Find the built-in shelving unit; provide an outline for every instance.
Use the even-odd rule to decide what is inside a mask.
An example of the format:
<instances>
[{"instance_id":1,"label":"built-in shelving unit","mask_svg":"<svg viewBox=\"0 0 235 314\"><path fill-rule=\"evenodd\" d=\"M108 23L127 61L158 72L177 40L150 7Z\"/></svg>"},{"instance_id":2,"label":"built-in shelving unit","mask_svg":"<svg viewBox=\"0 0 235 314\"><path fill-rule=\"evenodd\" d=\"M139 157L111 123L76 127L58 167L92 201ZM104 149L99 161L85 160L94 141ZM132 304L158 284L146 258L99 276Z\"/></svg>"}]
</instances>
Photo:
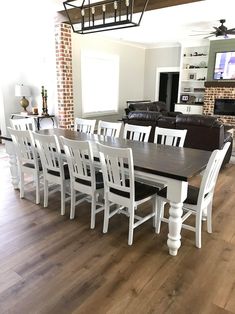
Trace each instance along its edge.
<instances>
[{"instance_id":1,"label":"built-in shelving unit","mask_svg":"<svg viewBox=\"0 0 235 314\"><path fill-rule=\"evenodd\" d=\"M195 46L191 47L186 47L182 48L182 53L180 75L179 88L178 103L199 104L203 103L204 97L205 86L204 85L207 79L207 72L208 62L209 46Z\"/></svg>"}]
</instances>

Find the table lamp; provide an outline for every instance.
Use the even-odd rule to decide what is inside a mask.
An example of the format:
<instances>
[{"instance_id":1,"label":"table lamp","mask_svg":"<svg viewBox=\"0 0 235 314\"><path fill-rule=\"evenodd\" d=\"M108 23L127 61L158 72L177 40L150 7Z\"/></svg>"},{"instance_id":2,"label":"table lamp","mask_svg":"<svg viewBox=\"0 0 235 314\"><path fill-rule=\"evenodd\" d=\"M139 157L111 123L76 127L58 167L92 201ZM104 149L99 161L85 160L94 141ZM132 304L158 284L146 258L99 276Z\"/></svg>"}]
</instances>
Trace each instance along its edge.
<instances>
[{"instance_id":1,"label":"table lamp","mask_svg":"<svg viewBox=\"0 0 235 314\"><path fill-rule=\"evenodd\" d=\"M29 104L29 101L24 97L27 97L31 95L30 92L30 90L28 86L24 86L23 84L21 85L16 85L15 88L15 96L18 97L22 97L21 101L20 99L20 104L23 108L25 113L27 113L26 107L27 108Z\"/></svg>"}]
</instances>

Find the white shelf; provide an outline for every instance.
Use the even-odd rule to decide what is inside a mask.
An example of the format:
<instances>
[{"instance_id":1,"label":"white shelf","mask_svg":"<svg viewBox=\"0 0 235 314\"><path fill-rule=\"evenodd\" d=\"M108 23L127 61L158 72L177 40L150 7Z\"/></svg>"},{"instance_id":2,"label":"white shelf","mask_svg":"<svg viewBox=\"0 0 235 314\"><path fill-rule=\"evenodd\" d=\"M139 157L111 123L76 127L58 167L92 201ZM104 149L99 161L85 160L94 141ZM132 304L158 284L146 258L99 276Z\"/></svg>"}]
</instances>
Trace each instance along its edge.
<instances>
[{"instance_id":1,"label":"white shelf","mask_svg":"<svg viewBox=\"0 0 235 314\"><path fill-rule=\"evenodd\" d=\"M183 56L183 59L187 59L185 58L190 59L203 58L207 59L208 57L208 55L204 56Z\"/></svg>"},{"instance_id":2,"label":"white shelf","mask_svg":"<svg viewBox=\"0 0 235 314\"><path fill-rule=\"evenodd\" d=\"M188 79L190 80L181 80L181 82L188 82L197 83L195 82L200 83L205 83L205 80L192 80Z\"/></svg>"},{"instance_id":3,"label":"white shelf","mask_svg":"<svg viewBox=\"0 0 235 314\"><path fill-rule=\"evenodd\" d=\"M183 92L181 93L188 94L192 94L190 95L199 94L204 94L204 91L200 92Z\"/></svg>"},{"instance_id":4,"label":"white shelf","mask_svg":"<svg viewBox=\"0 0 235 314\"><path fill-rule=\"evenodd\" d=\"M191 68L187 69L189 68L184 68L181 70L186 71L188 72L189 71L193 71L197 70L195 71L202 70L206 70L209 68L205 68L201 67L202 68Z\"/></svg>"}]
</instances>

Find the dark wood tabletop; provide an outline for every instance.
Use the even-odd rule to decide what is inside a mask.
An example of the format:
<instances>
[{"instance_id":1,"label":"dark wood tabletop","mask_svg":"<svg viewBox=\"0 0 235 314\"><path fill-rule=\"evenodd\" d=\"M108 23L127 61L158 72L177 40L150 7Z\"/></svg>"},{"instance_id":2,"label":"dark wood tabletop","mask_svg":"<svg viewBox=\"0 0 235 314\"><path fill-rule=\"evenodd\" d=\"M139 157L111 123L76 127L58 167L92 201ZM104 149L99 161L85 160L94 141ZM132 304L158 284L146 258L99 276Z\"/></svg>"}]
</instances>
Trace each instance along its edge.
<instances>
[{"instance_id":1,"label":"dark wood tabletop","mask_svg":"<svg viewBox=\"0 0 235 314\"><path fill-rule=\"evenodd\" d=\"M182 181L187 181L194 176L204 170L208 162L211 152L196 149L175 147L150 143L145 143L136 141L132 141L119 138L115 139L115 138L87 134L69 130L53 128L53 129L42 130L38 133L45 134L55 134L58 136L63 136L70 139L81 140L89 140L95 146L97 142L108 146L125 148L127 147L132 148L135 170L141 171L174 179Z\"/></svg>"}]
</instances>

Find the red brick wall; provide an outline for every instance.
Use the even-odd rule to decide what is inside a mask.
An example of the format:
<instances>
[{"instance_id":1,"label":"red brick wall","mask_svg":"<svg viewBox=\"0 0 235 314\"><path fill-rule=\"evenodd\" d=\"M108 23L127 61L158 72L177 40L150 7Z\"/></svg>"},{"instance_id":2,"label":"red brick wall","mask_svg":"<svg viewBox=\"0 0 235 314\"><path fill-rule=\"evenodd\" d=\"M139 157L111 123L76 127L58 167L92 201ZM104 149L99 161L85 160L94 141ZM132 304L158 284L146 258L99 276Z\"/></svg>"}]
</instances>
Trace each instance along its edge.
<instances>
[{"instance_id":1,"label":"red brick wall","mask_svg":"<svg viewBox=\"0 0 235 314\"><path fill-rule=\"evenodd\" d=\"M71 31L71 27L67 24L61 24L55 26L56 53L56 60L57 82L58 106L58 122L60 128L71 128L74 122L74 114L73 91L72 66L72 50Z\"/></svg>"},{"instance_id":2,"label":"red brick wall","mask_svg":"<svg viewBox=\"0 0 235 314\"><path fill-rule=\"evenodd\" d=\"M221 98L230 99L235 99L235 88L233 87L206 87L204 97L203 114L208 115L214 115L214 105L215 99L223 99ZM219 120L223 122L223 123L230 124L235 126L235 116L218 116Z\"/></svg>"}]
</instances>

